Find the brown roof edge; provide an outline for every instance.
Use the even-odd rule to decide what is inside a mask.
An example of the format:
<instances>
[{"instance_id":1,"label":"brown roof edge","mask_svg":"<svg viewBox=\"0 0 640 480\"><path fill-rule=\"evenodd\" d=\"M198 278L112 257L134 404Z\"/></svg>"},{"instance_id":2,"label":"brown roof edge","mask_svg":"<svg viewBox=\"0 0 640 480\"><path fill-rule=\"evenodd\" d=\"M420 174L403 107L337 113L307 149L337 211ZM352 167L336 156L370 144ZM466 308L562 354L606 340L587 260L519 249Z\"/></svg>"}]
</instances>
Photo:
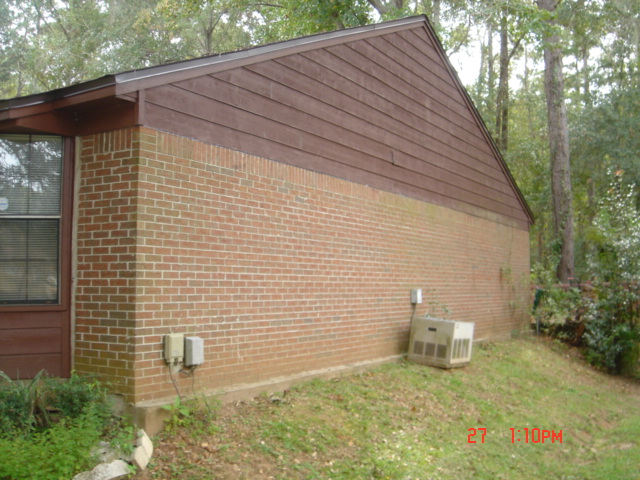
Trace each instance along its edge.
<instances>
[{"instance_id":1,"label":"brown roof edge","mask_svg":"<svg viewBox=\"0 0 640 480\"><path fill-rule=\"evenodd\" d=\"M0 100L0 116L4 111L15 109L34 106L56 101L62 99L95 91L116 85L116 75L107 75L100 78L45 92L26 96Z\"/></svg>"},{"instance_id":2,"label":"brown roof edge","mask_svg":"<svg viewBox=\"0 0 640 480\"><path fill-rule=\"evenodd\" d=\"M199 70L220 70L267 59L287 55L291 53L345 42L346 39L353 40L372 35L376 35L382 31L399 30L422 24L427 20L425 14L396 20L330 32L316 34L226 53L122 72L42 93L8 99L0 100L0 120L4 111L28 107L84 94L109 87L116 87L116 94L123 94L161 84L200 74ZM113 90L107 88L104 96L113 95Z\"/></svg>"}]
</instances>

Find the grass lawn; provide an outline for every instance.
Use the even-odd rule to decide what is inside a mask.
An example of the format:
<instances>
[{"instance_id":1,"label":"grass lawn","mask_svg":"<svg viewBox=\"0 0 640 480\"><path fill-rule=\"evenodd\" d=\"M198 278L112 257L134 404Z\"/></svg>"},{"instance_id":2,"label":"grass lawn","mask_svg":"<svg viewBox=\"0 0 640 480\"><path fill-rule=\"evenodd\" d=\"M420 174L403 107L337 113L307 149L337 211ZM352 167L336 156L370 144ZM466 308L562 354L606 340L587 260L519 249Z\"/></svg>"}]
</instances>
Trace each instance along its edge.
<instances>
[{"instance_id":1,"label":"grass lawn","mask_svg":"<svg viewBox=\"0 0 640 480\"><path fill-rule=\"evenodd\" d=\"M136 475L137 480L160 479L389 479L393 480L440 479L477 479L640 480L640 381L609 376L588 366L576 351L547 339L531 338L474 347L472 365L459 369L445 370L404 362L386 365L364 373L328 380L313 380L274 396L264 396L251 401L208 408L193 406L175 413L170 430L155 438L156 450L149 469Z\"/></svg>"}]
</instances>

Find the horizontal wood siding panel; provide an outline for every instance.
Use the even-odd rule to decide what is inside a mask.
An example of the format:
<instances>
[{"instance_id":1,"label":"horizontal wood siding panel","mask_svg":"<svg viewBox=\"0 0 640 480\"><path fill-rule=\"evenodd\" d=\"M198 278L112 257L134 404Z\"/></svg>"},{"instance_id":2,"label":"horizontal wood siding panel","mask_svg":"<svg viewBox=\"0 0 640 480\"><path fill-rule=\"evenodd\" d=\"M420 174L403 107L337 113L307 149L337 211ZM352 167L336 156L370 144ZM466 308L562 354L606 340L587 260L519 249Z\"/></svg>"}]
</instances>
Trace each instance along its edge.
<instances>
[{"instance_id":1,"label":"horizontal wood siding panel","mask_svg":"<svg viewBox=\"0 0 640 480\"><path fill-rule=\"evenodd\" d=\"M528 218L499 160L484 137L484 133L424 29L420 27L414 32L393 33L264 61L149 89L145 93L145 124L237 150L370 185L375 187L468 211L487 211L506 217L521 225L528 225Z\"/></svg>"},{"instance_id":2,"label":"horizontal wood siding panel","mask_svg":"<svg viewBox=\"0 0 640 480\"><path fill-rule=\"evenodd\" d=\"M49 376L61 376L65 375L61 367L63 362L61 354L39 354L35 355L22 355L0 356L0 371L4 372L12 378L17 379L32 379L40 370L45 370Z\"/></svg>"},{"instance_id":3,"label":"horizontal wood siding panel","mask_svg":"<svg viewBox=\"0 0 640 480\"><path fill-rule=\"evenodd\" d=\"M324 135L319 135L243 110L243 105L252 103L251 96L247 94L235 97L236 102L231 105L177 87L167 86L154 89L147 94L147 102L173 110L176 114L184 105L191 116L207 123L226 126L236 131L243 138L229 147L257 155L263 155L261 147L256 146L259 138L278 144L285 149L285 155L279 156L281 160L304 168L308 168L305 162L300 162L298 151L303 151L323 160L316 168L325 173L322 162L336 162L344 167L348 166L364 172L359 176L372 174L387 181L394 181L443 196L453 198L470 198L473 204L509 216L513 209L507 204L500 204L494 199L488 196L484 197L475 192L463 190L450 172L442 172L449 177L450 183L438 178L421 176L405 168L399 168L388 162L342 145L330 139L342 134L339 130L331 133L325 124ZM317 119L304 118L299 111L297 116L293 110L282 111L283 105L276 103L272 105L276 118L287 119L293 125L304 126L310 123L317 126ZM215 88L206 89L207 95L234 98L233 90L225 89L223 83L218 83ZM266 109L264 102L254 101L255 108ZM229 139L225 136L217 140L228 146ZM186 83L193 84L207 80L202 77Z\"/></svg>"},{"instance_id":4,"label":"horizontal wood siding panel","mask_svg":"<svg viewBox=\"0 0 640 480\"><path fill-rule=\"evenodd\" d=\"M440 54L434 45L433 40L426 29L412 29L405 32L398 32L398 36L406 41L408 46L412 46L411 51L411 55L415 54L417 58L424 54L429 60L429 70L446 82L450 82L450 73L443 63ZM452 85L453 89L456 86Z\"/></svg>"},{"instance_id":5,"label":"horizontal wood siding panel","mask_svg":"<svg viewBox=\"0 0 640 480\"><path fill-rule=\"evenodd\" d=\"M363 63L363 59L356 51L340 50L342 57L326 51L317 51L309 52L305 56L343 76L355 84L364 88L367 96L376 95L390 104L385 110L396 118L407 118L415 128L431 132L434 138L452 148L468 153L477 163L478 159L491 166L496 164L495 158L466 140L461 142L461 136L469 137L468 133L453 123L451 112L445 110L441 103L434 102L428 107L424 106L425 101L418 103L422 95L418 93L414 87L406 85L408 92L404 93L396 90L402 86L400 80L375 64L375 71L367 72L357 69L357 65Z\"/></svg>"},{"instance_id":6,"label":"horizontal wood siding panel","mask_svg":"<svg viewBox=\"0 0 640 480\"><path fill-rule=\"evenodd\" d=\"M410 47L402 37L398 36L392 41L381 38L373 39L367 44L361 43L363 49L367 45L378 50L381 65L401 78L412 89L407 93L413 98L419 101L421 105L430 108L434 102L447 109L441 119L450 122L457 127L456 132L459 136L461 128L463 132L462 138L470 137L476 147L485 152L491 152L476 122L471 119L466 105L460 91L451 84L436 76L429 68L426 57L411 57L406 52ZM383 55L383 51L389 52L391 56Z\"/></svg>"},{"instance_id":7,"label":"horizontal wood siding panel","mask_svg":"<svg viewBox=\"0 0 640 480\"><path fill-rule=\"evenodd\" d=\"M392 58L367 43L360 43L352 48L348 46L334 47L330 53L377 79L377 84L373 86L372 92L394 102L404 110L414 115L437 131L441 130L456 138L469 136L468 131L472 124L461 115L462 107L437 87L421 80L420 77L398 63L402 56L400 51ZM394 50L393 44L380 39L377 43L387 50ZM475 146L483 153L487 151L486 142L479 143ZM428 70L422 72L428 76ZM395 95L388 95L391 91Z\"/></svg>"},{"instance_id":8,"label":"horizontal wood siding panel","mask_svg":"<svg viewBox=\"0 0 640 480\"><path fill-rule=\"evenodd\" d=\"M67 311L29 311L26 307L23 311L5 312L0 310L0 336L5 329L17 329L48 328L62 328L64 324L67 320L69 315Z\"/></svg>"},{"instance_id":9,"label":"horizontal wood siding panel","mask_svg":"<svg viewBox=\"0 0 640 480\"><path fill-rule=\"evenodd\" d=\"M61 347L61 330L57 328L42 328L38 329L5 329L1 331L0 342L0 356L27 354L60 353Z\"/></svg>"},{"instance_id":10,"label":"horizontal wood siding panel","mask_svg":"<svg viewBox=\"0 0 640 480\"><path fill-rule=\"evenodd\" d=\"M357 128L356 121L360 122L360 132L378 140L393 149L424 160L427 164L450 170L456 174L489 186L494 189L512 195L513 190L496 168L474 160L468 153L457 150L441 143L434 133L422 129L417 125L411 126L387 113L394 107L387 101L379 97L368 99L372 105L364 103L362 98L356 99L360 87L353 83L339 83L339 77L322 83L314 79L325 70L317 64L305 64L304 73L299 70L303 67L297 58L287 58L288 65L295 62L294 69L272 63L261 64L250 67L250 71L257 73L269 80L288 86L287 98L274 97L274 85L261 79L257 81L264 84L263 90L269 97L282 102L291 101L293 92L299 92L305 101L312 101L314 92L323 98L316 103L327 107L322 114L318 113L323 119L327 109L337 116L349 121L353 128ZM236 70L216 76L241 86L251 77L245 71ZM295 65L300 65L300 69L295 69ZM254 84L246 88L256 88ZM313 110L314 106L309 106L308 110ZM425 115L429 115L429 111L425 109Z\"/></svg>"},{"instance_id":11,"label":"horizontal wood siding panel","mask_svg":"<svg viewBox=\"0 0 640 480\"><path fill-rule=\"evenodd\" d=\"M466 171L464 176L457 172L452 172L443 165L427 164L416 156L426 153L416 148L405 154L401 149L407 142L394 142L394 136L384 136L384 130L378 129L381 137L372 134L372 124L367 124L357 117L349 115L347 110L332 109L310 97L302 98L296 108L287 98L295 97L296 92L274 83L267 83L267 89L260 91L260 85L266 85L264 81L247 83L243 79L252 77L251 73L245 71L230 82L224 82L207 76L180 83L180 87L196 95L200 92L207 98L224 103L229 106L280 123L283 128L293 125L321 144L316 152L324 156L336 146L341 145L352 150L342 152L343 157L335 159L342 163L360 160L359 168L370 169L372 160L378 159L379 173L389 178L395 178L424 188L429 177L457 188L471 191L509 206L512 202L512 192L504 185L498 185L491 176L486 178L491 187L478 181L478 176ZM380 141L386 139L390 143L397 143L395 149ZM415 178L415 172L428 178ZM407 172L397 172L397 168L404 168ZM287 120L287 124L282 124L283 119ZM283 91L277 96L278 89Z\"/></svg>"},{"instance_id":12,"label":"horizontal wood siding panel","mask_svg":"<svg viewBox=\"0 0 640 480\"><path fill-rule=\"evenodd\" d=\"M305 61L300 57L286 57L281 63L311 79L316 79L324 84L332 87L334 91L341 92L353 98L372 109L370 115L365 117L370 123L379 124L385 124L387 118L393 119L399 123L402 129L396 132L403 139L414 131L419 135L417 141L431 150L439 153L445 157L475 168L481 168L481 164L487 167L486 172L491 176L497 178L503 177L495 158L489 159L485 154L481 161L463 146L459 141L436 126L434 122L426 123L436 114L428 108L421 108L421 116L405 110L394 102L395 98L390 99L385 98L384 94L368 91L355 75L350 79L328 69L323 65L316 62ZM324 57L327 61L332 57ZM402 131L409 129L406 133Z\"/></svg>"},{"instance_id":13,"label":"horizontal wood siding panel","mask_svg":"<svg viewBox=\"0 0 640 480\"><path fill-rule=\"evenodd\" d=\"M341 173L350 177L354 182L366 183L370 176L366 172L312 155L304 151L293 151L290 147L286 147L267 139L258 137L251 137L244 131L235 129L225 125L221 125L189 115L179 110L171 110L164 106L148 103L147 108L147 115L153 119L154 126L162 130L179 133L192 138L196 138L212 144L222 145L232 149L249 153L247 149L261 149L261 157L275 159L288 164L287 159L297 159L298 166L319 172L324 168L324 173L337 176Z\"/></svg>"},{"instance_id":14,"label":"horizontal wood siding panel","mask_svg":"<svg viewBox=\"0 0 640 480\"><path fill-rule=\"evenodd\" d=\"M154 124L158 129L173 132L178 132L182 135L213 144L219 144L219 138L225 138L224 145L231 149L248 152L241 147L250 146L260 151L260 156L273 159L303 168L340 178L345 178L357 183L430 202L436 201L440 205L478 216L486 216L486 211L457 198L440 196L436 198L423 188L414 187L386 179L365 171L327 159L315 156L303 151L292 152L292 149L262 138L248 136L243 132L192 117L180 111L172 111L154 104L148 104L147 115L154 119ZM528 228L528 221L506 216L512 220L501 222L513 225L525 230ZM500 221L496 216L495 220Z\"/></svg>"},{"instance_id":15,"label":"horizontal wood siding panel","mask_svg":"<svg viewBox=\"0 0 640 480\"><path fill-rule=\"evenodd\" d=\"M388 36L369 39L359 45L354 43L348 46L366 53L371 51L371 47L378 50L381 59L385 57L389 60L394 61L407 71L406 73L392 68L401 78L408 79L407 73L417 75L429 86L438 90L444 94L443 101L450 109L457 112L463 121L469 121L464 103L460 101L460 93L455 85L451 83L449 73L440 62L440 58L434 47L424 43L424 50L418 50L405 36L398 34Z\"/></svg>"}]
</instances>

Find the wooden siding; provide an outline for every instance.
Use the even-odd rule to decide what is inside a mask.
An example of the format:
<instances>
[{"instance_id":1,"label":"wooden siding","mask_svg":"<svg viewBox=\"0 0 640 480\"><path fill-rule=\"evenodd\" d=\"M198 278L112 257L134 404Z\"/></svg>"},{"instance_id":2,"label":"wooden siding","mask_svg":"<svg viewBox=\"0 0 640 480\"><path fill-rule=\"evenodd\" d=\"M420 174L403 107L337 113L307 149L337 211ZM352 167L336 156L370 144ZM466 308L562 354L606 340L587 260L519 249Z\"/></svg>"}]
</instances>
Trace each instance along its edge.
<instances>
[{"instance_id":1,"label":"wooden siding","mask_svg":"<svg viewBox=\"0 0 640 480\"><path fill-rule=\"evenodd\" d=\"M424 26L285 56L148 89L144 96L144 123L149 126L293 165L490 218L527 229L529 220L510 179L464 95L459 89L438 48Z\"/></svg>"},{"instance_id":2,"label":"wooden siding","mask_svg":"<svg viewBox=\"0 0 640 480\"><path fill-rule=\"evenodd\" d=\"M69 330L69 313L68 309L56 311L45 311L43 307L32 307L32 311L28 311L28 307L14 307L17 311L7 311L9 307L1 307L0 312L0 369L12 378L31 378L41 370L46 370L49 375L60 376L68 376L70 359Z\"/></svg>"}]
</instances>

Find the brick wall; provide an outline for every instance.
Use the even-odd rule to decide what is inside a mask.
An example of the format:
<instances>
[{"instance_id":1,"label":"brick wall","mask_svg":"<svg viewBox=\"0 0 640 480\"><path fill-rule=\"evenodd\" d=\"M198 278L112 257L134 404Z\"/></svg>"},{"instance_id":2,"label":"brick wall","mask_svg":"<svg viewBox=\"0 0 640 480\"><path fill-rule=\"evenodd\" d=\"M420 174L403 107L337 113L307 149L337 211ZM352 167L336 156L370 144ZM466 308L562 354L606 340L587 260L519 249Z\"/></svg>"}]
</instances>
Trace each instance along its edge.
<instances>
[{"instance_id":1,"label":"brick wall","mask_svg":"<svg viewBox=\"0 0 640 480\"><path fill-rule=\"evenodd\" d=\"M529 257L528 233L508 225L473 216L331 177L154 130L142 128L82 138L78 200L76 351L75 365L78 370L93 370L110 377L131 400L144 401L176 394L162 357L162 337L169 332L198 335L205 339L205 363L196 371L196 388L209 389L254 382L406 352L412 307L409 298L411 288L423 288L424 301L415 314L450 312L448 318L476 322L476 338L502 338L521 327L527 308ZM179 386L190 390L193 379L174 376Z\"/></svg>"},{"instance_id":2,"label":"brick wall","mask_svg":"<svg viewBox=\"0 0 640 480\"><path fill-rule=\"evenodd\" d=\"M122 130L106 134L90 136L79 140L80 157L76 169L76 190L74 202L75 254L74 310L72 314L75 325L73 369L86 373L96 373L114 383L115 389L131 398L134 392L134 380L131 376L134 366L134 340L137 325L135 292L136 264L135 260L138 177L137 131L133 130Z\"/></svg>"}]
</instances>

